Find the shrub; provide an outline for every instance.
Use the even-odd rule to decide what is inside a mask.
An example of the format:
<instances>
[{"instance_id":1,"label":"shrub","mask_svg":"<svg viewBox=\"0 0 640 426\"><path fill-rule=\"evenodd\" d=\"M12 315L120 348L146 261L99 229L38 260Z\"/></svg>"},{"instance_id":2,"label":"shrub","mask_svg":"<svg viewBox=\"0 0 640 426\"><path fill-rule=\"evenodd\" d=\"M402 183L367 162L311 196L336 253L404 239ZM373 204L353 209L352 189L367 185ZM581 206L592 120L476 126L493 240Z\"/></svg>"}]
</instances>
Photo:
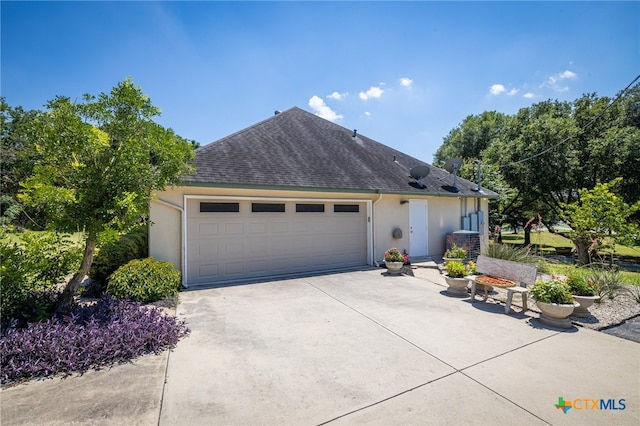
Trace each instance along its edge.
<instances>
[{"instance_id":1,"label":"shrub","mask_svg":"<svg viewBox=\"0 0 640 426\"><path fill-rule=\"evenodd\" d=\"M467 271L469 275L476 275L477 273L477 264L473 261L469 261L467 264Z\"/></svg>"},{"instance_id":2,"label":"shrub","mask_svg":"<svg viewBox=\"0 0 640 426\"><path fill-rule=\"evenodd\" d=\"M384 256L384 260L387 262L404 262L404 258L401 252L396 248L390 248L385 252Z\"/></svg>"},{"instance_id":3,"label":"shrub","mask_svg":"<svg viewBox=\"0 0 640 426\"><path fill-rule=\"evenodd\" d=\"M141 226L113 241L107 243L101 246L93 261L89 274L89 276L92 280L100 285L101 290L104 290L109 276L120 267L132 260L148 257L148 230L147 226Z\"/></svg>"},{"instance_id":4,"label":"shrub","mask_svg":"<svg viewBox=\"0 0 640 426\"><path fill-rule=\"evenodd\" d=\"M603 268L592 265L591 267L584 277L587 281L594 284L599 290L598 294L601 298L600 301L606 297L613 300L620 292L623 287L622 280L622 274L618 271L614 269Z\"/></svg>"},{"instance_id":5,"label":"shrub","mask_svg":"<svg viewBox=\"0 0 640 426\"><path fill-rule=\"evenodd\" d=\"M640 303L640 286L636 285L630 285L625 287L625 289L629 297L633 300L638 303Z\"/></svg>"},{"instance_id":6,"label":"shrub","mask_svg":"<svg viewBox=\"0 0 640 426\"><path fill-rule=\"evenodd\" d=\"M510 244L502 244L492 243L487 245L482 254L488 257L524 263L536 263L538 259L534 256L531 256L526 248L519 248Z\"/></svg>"},{"instance_id":7,"label":"shrub","mask_svg":"<svg viewBox=\"0 0 640 426\"><path fill-rule=\"evenodd\" d=\"M172 263L163 261L159 261L151 257L144 259L139 259L133 260L122 266L111 275L107 288L107 292L117 298L122 299L129 299L135 301L146 303L154 302L167 297L175 295L178 291L181 277L180 272L175 269Z\"/></svg>"},{"instance_id":8,"label":"shrub","mask_svg":"<svg viewBox=\"0 0 640 426\"><path fill-rule=\"evenodd\" d=\"M458 246L454 243L453 243L452 247L448 250L445 252L444 256L445 258L456 259L465 259L467 255L467 251L465 249Z\"/></svg>"},{"instance_id":9,"label":"shrub","mask_svg":"<svg viewBox=\"0 0 640 426\"><path fill-rule=\"evenodd\" d=\"M594 296L598 295L599 290L597 285L594 282L590 281L589 282L581 276L574 274L567 278L566 282L570 290L573 295L582 296Z\"/></svg>"},{"instance_id":10,"label":"shrub","mask_svg":"<svg viewBox=\"0 0 640 426\"><path fill-rule=\"evenodd\" d=\"M445 265L445 269L447 274L450 278L461 278L467 275L467 271L465 266L463 263L456 261L450 261Z\"/></svg>"},{"instance_id":11,"label":"shrub","mask_svg":"<svg viewBox=\"0 0 640 426\"><path fill-rule=\"evenodd\" d=\"M547 281L539 280L535 282L530 291L533 298L538 302L561 304L573 304L573 297L567 284L557 279L551 279L553 280Z\"/></svg>"},{"instance_id":12,"label":"shrub","mask_svg":"<svg viewBox=\"0 0 640 426\"><path fill-rule=\"evenodd\" d=\"M49 309L57 296L57 284L63 282L64 278L75 270L81 261L82 251L79 243L72 241L68 235L51 232L27 232L20 236L20 242L11 243L5 234L0 239L0 258L2 262L0 277L0 305L3 326L12 319L17 320L22 326L26 322L47 318L50 314Z\"/></svg>"},{"instance_id":13,"label":"shrub","mask_svg":"<svg viewBox=\"0 0 640 426\"><path fill-rule=\"evenodd\" d=\"M148 353L159 353L166 349L174 347L178 341L190 332L185 323L163 313L160 308L142 306L139 302L119 301L106 295L94 305L77 308L70 315L63 317L55 317L43 322L29 324L25 329L9 328L0 338L1 371L0 376L2 384L37 377L46 377L61 373L83 372L89 369L131 360Z\"/></svg>"},{"instance_id":14,"label":"shrub","mask_svg":"<svg viewBox=\"0 0 640 426\"><path fill-rule=\"evenodd\" d=\"M548 272L549 268L547 262L543 257L530 254L529 248L520 248L511 244L490 243L482 252L483 255L488 257L505 260L536 265L539 272Z\"/></svg>"}]
</instances>

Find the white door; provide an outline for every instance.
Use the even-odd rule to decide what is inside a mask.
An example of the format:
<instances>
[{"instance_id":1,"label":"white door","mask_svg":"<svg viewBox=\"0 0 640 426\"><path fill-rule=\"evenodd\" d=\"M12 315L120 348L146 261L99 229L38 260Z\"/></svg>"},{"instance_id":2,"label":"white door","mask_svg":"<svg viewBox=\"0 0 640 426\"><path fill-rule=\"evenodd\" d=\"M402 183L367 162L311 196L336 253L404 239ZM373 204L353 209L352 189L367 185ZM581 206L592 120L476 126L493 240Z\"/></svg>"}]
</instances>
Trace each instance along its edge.
<instances>
[{"instance_id":1,"label":"white door","mask_svg":"<svg viewBox=\"0 0 640 426\"><path fill-rule=\"evenodd\" d=\"M427 242L427 200L410 200L409 206L410 242L410 248L409 253L411 257L417 257L426 256L428 251Z\"/></svg>"},{"instance_id":2,"label":"white door","mask_svg":"<svg viewBox=\"0 0 640 426\"><path fill-rule=\"evenodd\" d=\"M365 203L350 202L282 201L250 201L189 199L187 203L187 284L211 283L215 282L302 272L316 271L367 264L367 209Z\"/></svg>"}]
</instances>

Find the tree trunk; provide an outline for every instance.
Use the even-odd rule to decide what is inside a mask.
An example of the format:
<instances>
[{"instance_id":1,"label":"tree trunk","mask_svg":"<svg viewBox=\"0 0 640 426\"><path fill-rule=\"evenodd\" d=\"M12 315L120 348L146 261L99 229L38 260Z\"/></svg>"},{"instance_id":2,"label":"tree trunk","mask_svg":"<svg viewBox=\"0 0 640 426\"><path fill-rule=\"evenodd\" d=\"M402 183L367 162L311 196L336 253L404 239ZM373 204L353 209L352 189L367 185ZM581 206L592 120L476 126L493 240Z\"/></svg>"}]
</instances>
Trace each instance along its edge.
<instances>
[{"instance_id":1,"label":"tree trunk","mask_svg":"<svg viewBox=\"0 0 640 426\"><path fill-rule=\"evenodd\" d=\"M576 252L579 264L585 265L591 263L591 255L590 251L591 245L591 240L587 237L576 237L571 239L576 247Z\"/></svg>"},{"instance_id":2,"label":"tree trunk","mask_svg":"<svg viewBox=\"0 0 640 426\"><path fill-rule=\"evenodd\" d=\"M80 285L84 278L88 273L92 263L97 243L97 239L95 235L90 234L87 238L85 245L84 253L81 265L80 270L76 272L66 286L56 302L55 309L56 312L63 312L69 310L73 303L74 297Z\"/></svg>"},{"instance_id":3,"label":"tree trunk","mask_svg":"<svg viewBox=\"0 0 640 426\"><path fill-rule=\"evenodd\" d=\"M524 245L525 247L530 245L531 243L531 225L529 224L524 227Z\"/></svg>"}]
</instances>

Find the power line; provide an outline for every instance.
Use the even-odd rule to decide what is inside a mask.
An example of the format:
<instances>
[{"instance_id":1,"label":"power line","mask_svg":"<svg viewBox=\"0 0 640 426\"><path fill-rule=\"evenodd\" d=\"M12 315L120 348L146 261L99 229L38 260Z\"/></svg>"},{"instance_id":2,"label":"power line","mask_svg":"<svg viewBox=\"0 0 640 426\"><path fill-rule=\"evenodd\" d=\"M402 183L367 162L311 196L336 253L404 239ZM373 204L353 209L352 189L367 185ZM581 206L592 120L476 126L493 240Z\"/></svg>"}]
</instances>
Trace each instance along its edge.
<instances>
[{"instance_id":1,"label":"power line","mask_svg":"<svg viewBox=\"0 0 640 426\"><path fill-rule=\"evenodd\" d=\"M634 83L640 79L640 75L638 75L631 83L617 95L615 99L600 112L597 116L592 119L581 128L580 131L581 132L585 130L589 127L596 121L603 116L605 112L609 109L620 99L625 95L628 90ZM504 168L516 165L530 160L545 154L570 140L574 136L569 136L556 144L538 153L531 156L508 164L500 165L499 168Z\"/></svg>"}]
</instances>

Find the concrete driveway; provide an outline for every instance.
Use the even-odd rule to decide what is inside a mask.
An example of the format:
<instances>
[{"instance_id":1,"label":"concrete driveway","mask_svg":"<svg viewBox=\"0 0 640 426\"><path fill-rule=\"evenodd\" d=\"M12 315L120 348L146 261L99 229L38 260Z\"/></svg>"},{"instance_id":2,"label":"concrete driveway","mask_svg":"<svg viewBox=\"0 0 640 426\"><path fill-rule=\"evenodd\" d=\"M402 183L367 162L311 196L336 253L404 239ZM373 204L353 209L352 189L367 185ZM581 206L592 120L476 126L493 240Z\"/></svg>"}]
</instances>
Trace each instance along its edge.
<instances>
[{"instance_id":1,"label":"concrete driveway","mask_svg":"<svg viewBox=\"0 0 640 426\"><path fill-rule=\"evenodd\" d=\"M640 425L640 344L587 329L553 330L540 325L534 312L505 315L503 305L449 297L444 292L444 281L436 268L418 268L413 276L387 276L381 268L211 289L182 292L178 315L188 321L192 333L171 352L79 376L26 383L1 390L1 425L269 425L371 424L390 425L421 424L549 424ZM555 407L560 397L575 404L565 413Z\"/></svg>"},{"instance_id":2,"label":"concrete driveway","mask_svg":"<svg viewBox=\"0 0 640 426\"><path fill-rule=\"evenodd\" d=\"M159 425L252 424L627 424L640 424L640 344L589 330L576 328L561 332L541 326L534 313L505 315L503 305L452 298L443 293L444 283L436 270L422 270L419 277L385 275L384 270L377 269L185 292L178 313L189 322L192 332L170 355ZM578 401L566 414L554 406L561 396L565 401L611 399L623 410L586 410L595 403Z\"/></svg>"}]
</instances>

